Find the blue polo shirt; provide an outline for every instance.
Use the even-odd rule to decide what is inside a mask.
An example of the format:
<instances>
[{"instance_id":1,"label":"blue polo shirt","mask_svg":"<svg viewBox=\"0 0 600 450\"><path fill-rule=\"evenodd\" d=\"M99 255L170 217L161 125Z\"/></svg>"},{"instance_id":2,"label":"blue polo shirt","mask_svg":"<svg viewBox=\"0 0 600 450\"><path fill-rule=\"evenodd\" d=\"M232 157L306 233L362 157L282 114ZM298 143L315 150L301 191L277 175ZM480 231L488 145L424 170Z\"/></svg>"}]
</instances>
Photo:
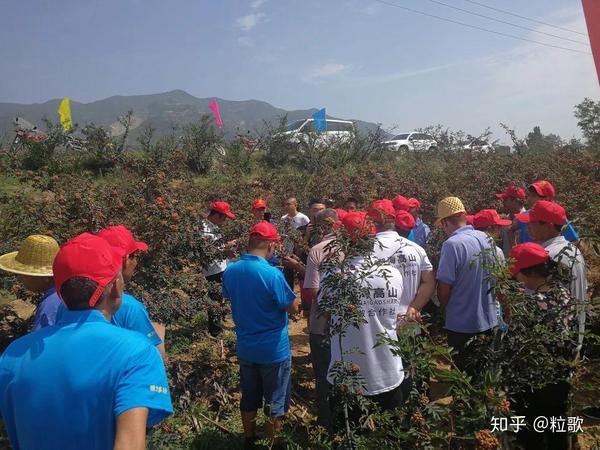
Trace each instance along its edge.
<instances>
[{"instance_id":1,"label":"blue polo shirt","mask_svg":"<svg viewBox=\"0 0 600 450\"><path fill-rule=\"evenodd\" d=\"M233 319L235 324L237 339L236 348L238 357L243 360L259 364L269 364L283 361L291 357L288 332L288 316L286 310L295 298L295 294L289 287L281 271L270 265L264 258L245 253L238 261L228 266L223 275L223 296L230 300Z\"/></svg>"},{"instance_id":2,"label":"blue polo shirt","mask_svg":"<svg viewBox=\"0 0 600 450\"><path fill-rule=\"evenodd\" d=\"M65 309L56 325L47 327L16 340L8 347L0 358L0 419L4 422L11 445L17 450L100 449L113 449L116 427L116 418L125 411L138 407L149 408L147 426L155 425L173 412L164 365L157 349L138 333L116 327L108 322L98 310L69 311Z\"/></svg>"},{"instance_id":3,"label":"blue polo shirt","mask_svg":"<svg viewBox=\"0 0 600 450\"><path fill-rule=\"evenodd\" d=\"M496 326L497 322L496 308L489 281L487 280L488 274L483 267L480 255L486 250L495 248L486 234L468 225L458 229L443 243L436 278L440 281L452 286L449 302L446 308L445 328L452 331L464 333L476 333L484 331Z\"/></svg>"},{"instance_id":4,"label":"blue polo shirt","mask_svg":"<svg viewBox=\"0 0 600 450\"><path fill-rule=\"evenodd\" d=\"M146 336L155 347L163 342L157 334L152 324L148 313L144 305L134 297L127 293L123 293L121 306L112 318L112 323L120 327L138 332Z\"/></svg>"},{"instance_id":5,"label":"blue polo shirt","mask_svg":"<svg viewBox=\"0 0 600 450\"><path fill-rule=\"evenodd\" d=\"M414 233L414 241L422 247L425 247L427 243L429 234L430 234L430 230L429 226L424 223L419 216L416 220L416 224L414 229L412 230Z\"/></svg>"},{"instance_id":6,"label":"blue polo shirt","mask_svg":"<svg viewBox=\"0 0 600 450\"><path fill-rule=\"evenodd\" d=\"M41 328L55 324L58 310L63 303L57 294L54 286L44 293L40 303L37 308L35 313L32 327L32 331L35 331Z\"/></svg>"},{"instance_id":7,"label":"blue polo shirt","mask_svg":"<svg viewBox=\"0 0 600 450\"><path fill-rule=\"evenodd\" d=\"M142 334L148 338L152 344L156 346L162 343L161 339L157 334L150 320L149 315L144 305L133 296L124 292L122 296L122 301L121 305L113 317L111 322L119 327L138 332ZM67 309L59 298L60 305L57 312L57 320L60 320L62 315Z\"/></svg>"}]
</instances>

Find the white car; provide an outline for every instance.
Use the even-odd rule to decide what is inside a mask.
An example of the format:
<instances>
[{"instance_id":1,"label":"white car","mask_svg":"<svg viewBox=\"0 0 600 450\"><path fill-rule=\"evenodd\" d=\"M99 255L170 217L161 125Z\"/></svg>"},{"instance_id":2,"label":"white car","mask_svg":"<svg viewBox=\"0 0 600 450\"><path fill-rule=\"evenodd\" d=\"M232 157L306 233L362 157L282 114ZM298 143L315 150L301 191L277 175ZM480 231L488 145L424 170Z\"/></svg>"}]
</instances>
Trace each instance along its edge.
<instances>
[{"instance_id":1,"label":"white car","mask_svg":"<svg viewBox=\"0 0 600 450\"><path fill-rule=\"evenodd\" d=\"M298 120L289 124L286 129L283 135L288 137L289 141L295 143L308 143L311 136L315 136L318 144L328 144L340 142L347 142L354 136L356 131L354 123L351 121L326 119L326 131L315 134L314 119L310 118L308 119Z\"/></svg>"},{"instance_id":2,"label":"white car","mask_svg":"<svg viewBox=\"0 0 600 450\"><path fill-rule=\"evenodd\" d=\"M494 150L494 146L489 143L488 141L480 139L475 139L470 142L462 147L465 150L469 150L485 152L493 151Z\"/></svg>"},{"instance_id":3,"label":"white car","mask_svg":"<svg viewBox=\"0 0 600 450\"><path fill-rule=\"evenodd\" d=\"M414 132L408 132L406 133L402 133L395 136L389 140L382 143L392 150L409 150L418 151L437 150L437 143L433 137L424 133Z\"/></svg>"}]
</instances>

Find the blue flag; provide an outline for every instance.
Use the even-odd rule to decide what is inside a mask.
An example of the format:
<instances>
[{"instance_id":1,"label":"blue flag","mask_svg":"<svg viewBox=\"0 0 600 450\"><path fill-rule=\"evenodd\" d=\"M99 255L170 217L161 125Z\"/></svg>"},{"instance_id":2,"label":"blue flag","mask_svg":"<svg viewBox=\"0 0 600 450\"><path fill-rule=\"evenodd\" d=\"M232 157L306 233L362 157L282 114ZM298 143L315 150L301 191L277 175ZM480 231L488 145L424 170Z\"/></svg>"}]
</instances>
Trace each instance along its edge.
<instances>
[{"instance_id":1,"label":"blue flag","mask_svg":"<svg viewBox=\"0 0 600 450\"><path fill-rule=\"evenodd\" d=\"M314 113L312 117L314 121L314 128L315 132L319 133L322 132L326 132L327 128L326 117L326 109L324 108Z\"/></svg>"}]
</instances>

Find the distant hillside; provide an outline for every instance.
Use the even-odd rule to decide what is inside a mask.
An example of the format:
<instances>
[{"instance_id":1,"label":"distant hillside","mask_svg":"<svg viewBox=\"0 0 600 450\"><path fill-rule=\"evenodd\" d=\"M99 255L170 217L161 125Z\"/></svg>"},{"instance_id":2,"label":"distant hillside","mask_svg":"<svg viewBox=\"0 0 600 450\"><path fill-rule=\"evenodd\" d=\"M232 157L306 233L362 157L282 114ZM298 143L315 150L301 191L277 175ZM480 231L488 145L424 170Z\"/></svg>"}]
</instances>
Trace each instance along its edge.
<instances>
[{"instance_id":1,"label":"distant hillside","mask_svg":"<svg viewBox=\"0 0 600 450\"><path fill-rule=\"evenodd\" d=\"M156 130L157 135L163 135L171 132L174 127L178 128L199 120L203 115L211 113L209 107L212 98L197 98L181 90L158 94L129 96L115 96L89 103L80 103L71 99L73 121L81 127L91 122L110 128L114 136L123 132L116 118L133 109L134 118L129 145L135 145L135 139L144 127L151 124ZM238 132L246 133L249 129L252 133L264 129L264 122L276 124L278 119L286 115L289 122L310 117L317 109L287 111L273 106L265 102L255 100L237 101L217 99L224 124L223 132L226 138L232 138ZM35 125L43 127L42 118L46 117L55 122L58 120L56 111L61 99L56 99L40 104L25 105L10 103L0 103L0 138L9 139L13 136L13 122L16 117L21 117ZM377 124L355 120L357 127L361 132L377 129Z\"/></svg>"}]
</instances>

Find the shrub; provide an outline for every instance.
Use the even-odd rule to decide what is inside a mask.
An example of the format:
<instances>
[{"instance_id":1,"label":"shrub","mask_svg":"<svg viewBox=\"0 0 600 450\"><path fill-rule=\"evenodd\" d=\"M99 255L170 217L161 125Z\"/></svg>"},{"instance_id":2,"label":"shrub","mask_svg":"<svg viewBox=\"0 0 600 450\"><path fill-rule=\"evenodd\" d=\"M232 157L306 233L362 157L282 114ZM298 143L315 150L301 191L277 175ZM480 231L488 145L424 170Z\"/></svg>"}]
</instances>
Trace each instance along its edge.
<instances>
[{"instance_id":1,"label":"shrub","mask_svg":"<svg viewBox=\"0 0 600 450\"><path fill-rule=\"evenodd\" d=\"M182 139L183 148L187 157L187 164L190 170L197 174L206 174L210 169L216 156L222 152L222 138L216 133L210 117L206 115L201 118L199 123L190 125L184 128L184 133Z\"/></svg>"}]
</instances>

